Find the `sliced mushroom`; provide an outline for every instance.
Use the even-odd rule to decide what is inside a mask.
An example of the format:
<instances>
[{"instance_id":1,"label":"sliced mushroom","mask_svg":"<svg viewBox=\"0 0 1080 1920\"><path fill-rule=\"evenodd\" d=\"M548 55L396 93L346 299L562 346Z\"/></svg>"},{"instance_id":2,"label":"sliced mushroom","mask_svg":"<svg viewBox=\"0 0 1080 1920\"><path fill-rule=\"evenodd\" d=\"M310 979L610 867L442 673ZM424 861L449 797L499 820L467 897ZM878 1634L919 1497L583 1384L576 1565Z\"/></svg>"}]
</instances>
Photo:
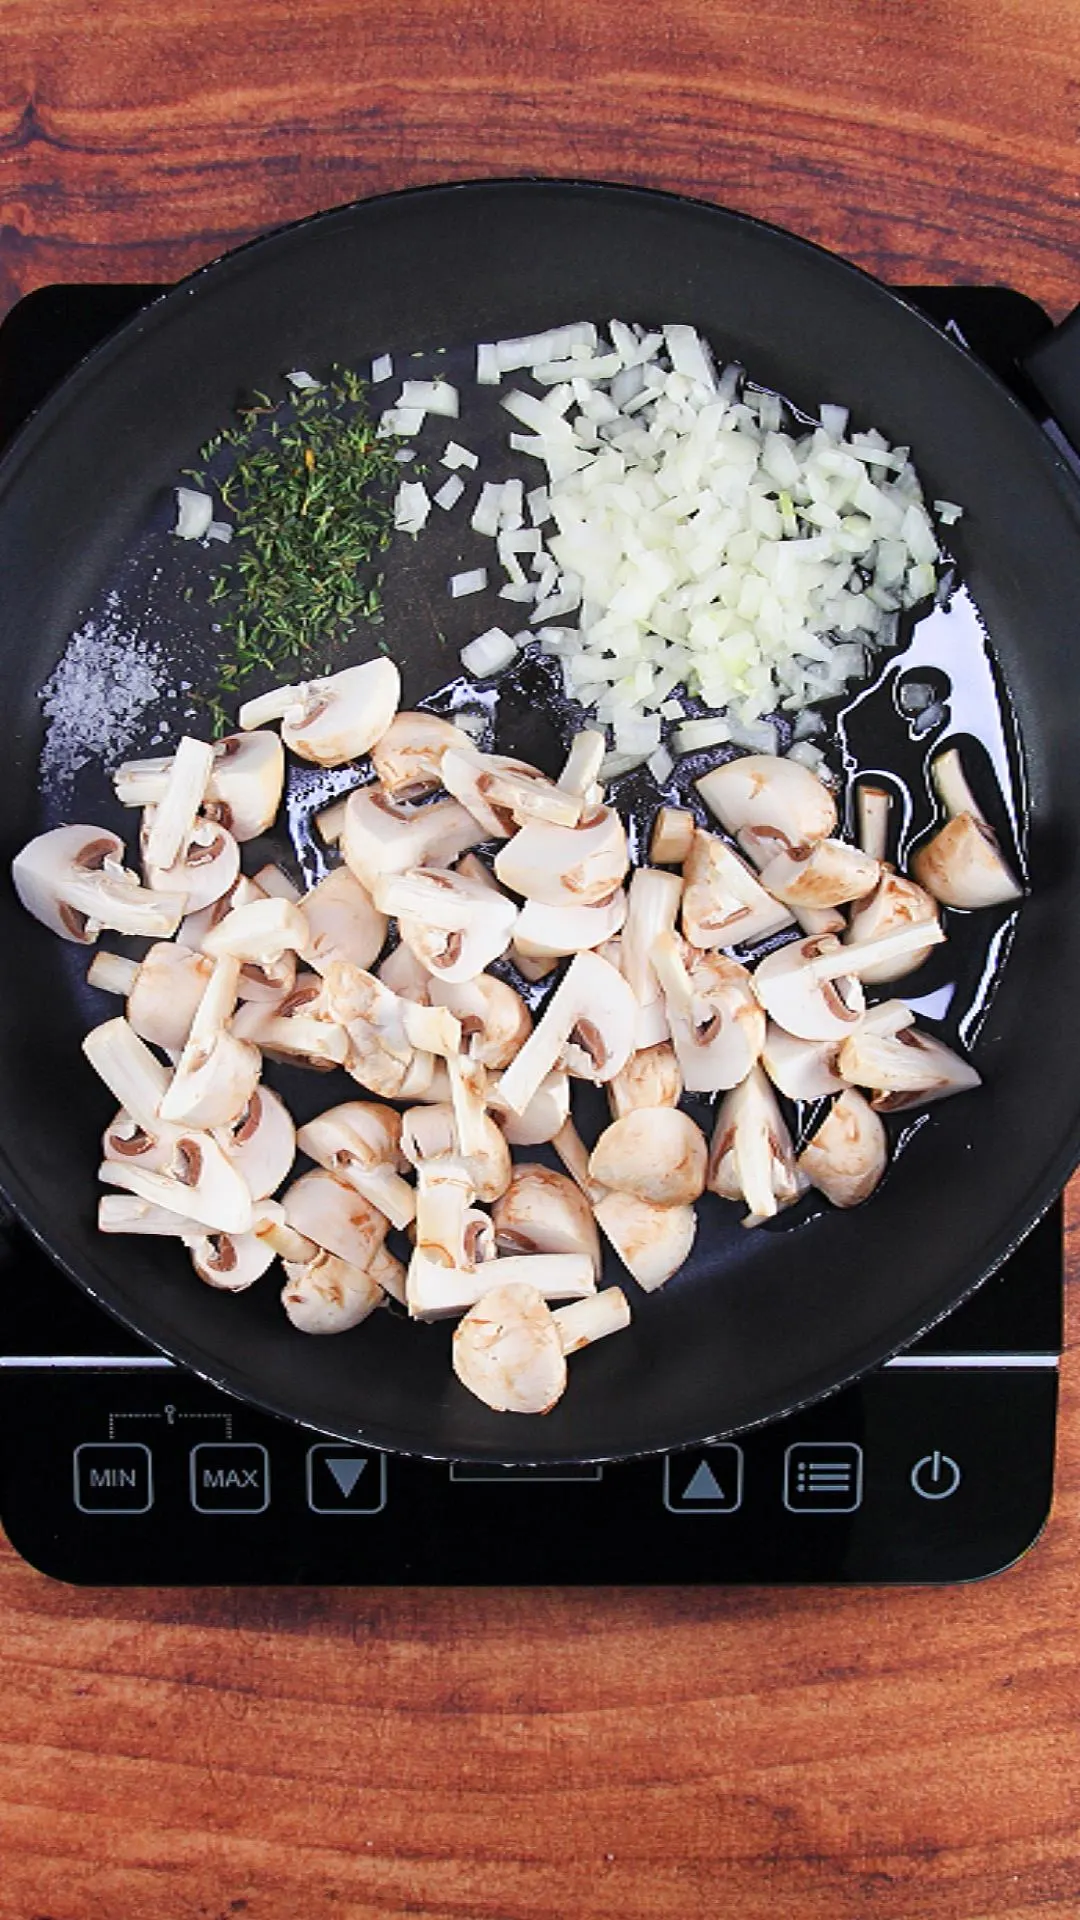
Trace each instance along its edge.
<instances>
[{"instance_id":1,"label":"sliced mushroom","mask_svg":"<svg viewBox=\"0 0 1080 1920\"><path fill-rule=\"evenodd\" d=\"M352 1265L364 1270L385 1238L389 1223L385 1214L345 1181L322 1168L302 1175L287 1189L282 1199L287 1224L298 1233Z\"/></svg>"},{"instance_id":2,"label":"sliced mushroom","mask_svg":"<svg viewBox=\"0 0 1080 1920\"><path fill-rule=\"evenodd\" d=\"M546 822L573 829L582 815L583 803L581 796L556 785L530 763L500 755L482 753L470 746L465 752L447 752L442 763L442 780L448 791L463 804L483 828L485 837L508 839L526 821Z\"/></svg>"},{"instance_id":3,"label":"sliced mushroom","mask_svg":"<svg viewBox=\"0 0 1080 1920\"><path fill-rule=\"evenodd\" d=\"M658 1043L669 1036L665 1002L660 980L653 964L653 950L660 935L673 935L684 886L680 877L654 868L639 868L632 875L628 891L627 915L621 939L620 968L633 992L640 1011L636 1044L639 1048Z\"/></svg>"},{"instance_id":4,"label":"sliced mushroom","mask_svg":"<svg viewBox=\"0 0 1080 1920\"><path fill-rule=\"evenodd\" d=\"M674 1049L670 1042L662 1042L636 1052L619 1074L607 1083L607 1095L613 1118L618 1119L640 1108L676 1107L683 1092L682 1075Z\"/></svg>"},{"instance_id":5,"label":"sliced mushroom","mask_svg":"<svg viewBox=\"0 0 1080 1920\"><path fill-rule=\"evenodd\" d=\"M136 1234L179 1239L186 1246L196 1272L206 1283L221 1290L236 1292L246 1289L265 1273L275 1258L275 1250L253 1232L241 1234L208 1231L206 1224L127 1193L108 1193L99 1200L98 1231L109 1234Z\"/></svg>"},{"instance_id":6,"label":"sliced mushroom","mask_svg":"<svg viewBox=\"0 0 1080 1920\"><path fill-rule=\"evenodd\" d=\"M452 983L472 980L492 961L507 951L519 912L512 901L453 871L428 867L378 878L373 895L380 910L397 917L401 938L431 972Z\"/></svg>"},{"instance_id":7,"label":"sliced mushroom","mask_svg":"<svg viewBox=\"0 0 1080 1920\"><path fill-rule=\"evenodd\" d=\"M519 1115L524 1112L545 1078L560 1063L572 1073L603 1084L621 1070L635 1048L638 1006L632 991L619 972L595 953L576 954L528 1041L502 1076L499 1091L500 1103Z\"/></svg>"},{"instance_id":8,"label":"sliced mushroom","mask_svg":"<svg viewBox=\"0 0 1080 1920\"><path fill-rule=\"evenodd\" d=\"M347 1071L358 1083L381 1098L415 1098L416 1068L426 1058L427 1084L435 1066L431 1055L421 1056L409 1036L407 1021L416 1003L404 1000L374 976L342 959L329 964L322 986L327 1012L344 1030L348 1048L345 1060Z\"/></svg>"},{"instance_id":9,"label":"sliced mushroom","mask_svg":"<svg viewBox=\"0 0 1080 1920\"><path fill-rule=\"evenodd\" d=\"M159 1109L162 1119L175 1123L210 1128L231 1126L246 1110L260 1078L262 1062L258 1047L237 1037L227 1025L235 1007L240 964L235 957L218 958L193 1020L187 1040Z\"/></svg>"},{"instance_id":10,"label":"sliced mushroom","mask_svg":"<svg viewBox=\"0 0 1080 1920\"><path fill-rule=\"evenodd\" d=\"M410 1262L406 1285L407 1303L411 1318L427 1321L456 1316L473 1307L489 1293L510 1284L528 1284L550 1301L577 1301L595 1294L595 1283L589 1258L579 1254L548 1254L514 1255L504 1258L488 1258L469 1268L450 1268L416 1250Z\"/></svg>"},{"instance_id":11,"label":"sliced mushroom","mask_svg":"<svg viewBox=\"0 0 1080 1920\"><path fill-rule=\"evenodd\" d=\"M271 968L288 952L299 954L305 950L309 939L309 927L306 917L298 906L283 898L263 896L233 907L208 930L202 941L202 951L215 959L225 956L235 957L238 961L264 971Z\"/></svg>"},{"instance_id":12,"label":"sliced mushroom","mask_svg":"<svg viewBox=\"0 0 1080 1920\"><path fill-rule=\"evenodd\" d=\"M575 1183L565 1175L538 1163L520 1163L514 1169L508 1189L495 1202L492 1213L496 1244L501 1254L551 1253L588 1255L596 1278L600 1278L601 1260L599 1235L591 1209Z\"/></svg>"},{"instance_id":13,"label":"sliced mushroom","mask_svg":"<svg viewBox=\"0 0 1080 1920\"><path fill-rule=\"evenodd\" d=\"M493 1288L468 1312L456 1328L453 1341L453 1368L462 1384L495 1411L541 1414L549 1411L566 1388L566 1354L629 1324L629 1306L621 1289L615 1287L552 1313L537 1288L520 1283Z\"/></svg>"},{"instance_id":14,"label":"sliced mushroom","mask_svg":"<svg viewBox=\"0 0 1080 1920\"><path fill-rule=\"evenodd\" d=\"M235 907L268 897L261 886L252 878L238 872L231 886L209 904L194 911L186 913L177 932L176 942L178 946L202 953L205 938Z\"/></svg>"},{"instance_id":15,"label":"sliced mushroom","mask_svg":"<svg viewBox=\"0 0 1080 1920\"><path fill-rule=\"evenodd\" d=\"M843 1090L846 1081L839 1075L837 1057L846 1040L809 1041L797 1038L769 1020L762 1052L762 1064L776 1087L791 1100L812 1101ZM854 1031L857 1036L863 1033L894 1034L913 1023L914 1015L902 1001L892 1000L867 1009Z\"/></svg>"},{"instance_id":16,"label":"sliced mushroom","mask_svg":"<svg viewBox=\"0 0 1080 1920\"><path fill-rule=\"evenodd\" d=\"M380 876L402 873L419 866L447 866L484 838L484 831L469 812L451 797L420 806L392 799L379 786L364 786L348 796L341 838L341 849L347 866L371 895Z\"/></svg>"},{"instance_id":17,"label":"sliced mushroom","mask_svg":"<svg viewBox=\"0 0 1080 1920\"><path fill-rule=\"evenodd\" d=\"M526 900L514 927L513 940L515 955L534 960L556 959L578 952L600 947L619 933L626 917L627 895L620 886L609 900L595 905L553 907L534 900Z\"/></svg>"},{"instance_id":18,"label":"sliced mushroom","mask_svg":"<svg viewBox=\"0 0 1080 1920\"><path fill-rule=\"evenodd\" d=\"M506 982L485 972L470 981L456 984L437 977L431 978L431 998L436 1005L448 1008L460 1023L462 1045L469 1056L487 1069L499 1070L508 1066L532 1032L532 1017L520 994Z\"/></svg>"},{"instance_id":19,"label":"sliced mushroom","mask_svg":"<svg viewBox=\"0 0 1080 1920\"><path fill-rule=\"evenodd\" d=\"M704 1192L707 1166L706 1143L699 1127L686 1113L672 1106L653 1108L639 1108L612 1123L598 1138L589 1160L589 1176L609 1190L631 1193L658 1206L690 1206Z\"/></svg>"},{"instance_id":20,"label":"sliced mushroom","mask_svg":"<svg viewBox=\"0 0 1080 1920\"><path fill-rule=\"evenodd\" d=\"M296 1132L291 1115L279 1095L265 1086L257 1086L236 1123L226 1131L215 1131L215 1136L233 1165L242 1176L256 1202L264 1200L277 1191L292 1169L296 1150Z\"/></svg>"},{"instance_id":21,"label":"sliced mushroom","mask_svg":"<svg viewBox=\"0 0 1080 1920\"><path fill-rule=\"evenodd\" d=\"M838 1049L837 1069L844 1081L874 1092L872 1106L876 1112L892 1112L930 1103L982 1085L981 1076L971 1064L935 1038L910 1025L892 1036L866 1030L865 1024Z\"/></svg>"},{"instance_id":22,"label":"sliced mushroom","mask_svg":"<svg viewBox=\"0 0 1080 1920\"><path fill-rule=\"evenodd\" d=\"M420 1160L417 1166L414 1261L410 1263L410 1276L416 1258L455 1271L470 1270L478 1264L477 1256L484 1248L470 1218L476 1194L472 1173L468 1164L459 1154L446 1154ZM407 1304L412 1305L412 1287L407 1279Z\"/></svg>"},{"instance_id":23,"label":"sliced mushroom","mask_svg":"<svg viewBox=\"0 0 1080 1920\"><path fill-rule=\"evenodd\" d=\"M957 909L973 909L1008 903L1022 897L1024 891L1003 856L996 836L983 814L964 775L958 749L952 749L940 755L932 766L932 777L947 814L946 823L916 850L910 862L915 879L941 902Z\"/></svg>"},{"instance_id":24,"label":"sliced mushroom","mask_svg":"<svg viewBox=\"0 0 1080 1920\"><path fill-rule=\"evenodd\" d=\"M696 829L683 868L682 924L685 937L698 949L743 945L767 938L792 923L792 913L760 883L749 866L719 836Z\"/></svg>"},{"instance_id":25,"label":"sliced mushroom","mask_svg":"<svg viewBox=\"0 0 1080 1920\"><path fill-rule=\"evenodd\" d=\"M322 974L332 959L343 958L364 969L371 968L385 943L387 928L386 916L377 909L369 893L346 865L333 871L304 897L300 909L307 924L308 942L304 952L308 964Z\"/></svg>"},{"instance_id":26,"label":"sliced mushroom","mask_svg":"<svg viewBox=\"0 0 1080 1920\"><path fill-rule=\"evenodd\" d=\"M384 1292L374 1274L320 1248L304 1263L284 1262L287 1279L280 1298L291 1324L302 1332L322 1337L343 1332L363 1322L383 1302Z\"/></svg>"},{"instance_id":27,"label":"sliced mushroom","mask_svg":"<svg viewBox=\"0 0 1080 1920\"><path fill-rule=\"evenodd\" d=\"M238 1010L231 1024L235 1036L253 1042L264 1052L287 1063L322 1071L346 1064L350 1057L350 1037L341 1021L335 1018L323 979L315 973L297 973L293 989L271 1005L248 1001Z\"/></svg>"},{"instance_id":28,"label":"sliced mushroom","mask_svg":"<svg viewBox=\"0 0 1080 1920\"><path fill-rule=\"evenodd\" d=\"M636 1282L644 1291L651 1292L662 1286L682 1267L692 1251L697 1229L698 1216L694 1206L658 1206L633 1194L612 1191L597 1199L594 1211L596 1220L603 1233Z\"/></svg>"},{"instance_id":29,"label":"sliced mushroom","mask_svg":"<svg viewBox=\"0 0 1080 1920\"><path fill-rule=\"evenodd\" d=\"M534 984L543 980L556 971L559 965L559 957L554 955L541 958L520 951L515 942L512 942L508 957L521 977Z\"/></svg>"},{"instance_id":30,"label":"sliced mushroom","mask_svg":"<svg viewBox=\"0 0 1080 1920\"><path fill-rule=\"evenodd\" d=\"M681 951L676 937L665 932L654 944L653 961L662 983L672 1040L686 1091L713 1092L735 1086L750 1071L764 1044L766 1021L754 993L753 978L745 967L720 952Z\"/></svg>"},{"instance_id":31,"label":"sliced mushroom","mask_svg":"<svg viewBox=\"0 0 1080 1920\"><path fill-rule=\"evenodd\" d=\"M752 1227L795 1201L803 1190L789 1134L772 1088L760 1067L755 1067L741 1084L727 1093L719 1108L708 1162L708 1190L730 1200L745 1200L750 1210L742 1224Z\"/></svg>"},{"instance_id":32,"label":"sliced mushroom","mask_svg":"<svg viewBox=\"0 0 1080 1920\"><path fill-rule=\"evenodd\" d=\"M463 731L444 718L425 711L399 711L371 750L372 764L377 778L384 790L395 799L410 801L425 797L443 785L442 760L448 750L467 754L472 751L472 742Z\"/></svg>"},{"instance_id":33,"label":"sliced mushroom","mask_svg":"<svg viewBox=\"0 0 1080 1920\"><path fill-rule=\"evenodd\" d=\"M400 942L378 966L377 978L400 997L421 1005L430 1005L436 982L429 971L404 942ZM468 991L467 987L446 989L451 992Z\"/></svg>"},{"instance_id":34,"label":"sliced mushroom","mask_svg":"<svg viewBox=\"0 0 1080 1920\"><path fill-rule=\"evenodd\" d=\"M140 837L145 880L151 891L171 896L181 892L185 896L187 913L194 913L210 905L230 890L236 881L240 870L239 846L229 831L204 815L198 817L175 862L167 867L159 866L149 859L147 851L153 835L155 808L144 810Z\"/></svg>"},{"instance_id":35,"label":"sliced mushroom","mask_svg":"<svg viewBox=\"0 0 1080 1920\"><path fill-rule=\"evenodd\" d=\"M755 992L772 1019L798 1038L817 1040L844 1039L855 1028L866 1006L859 978L864 968L895 959L923 946L932 932L931 944L939 944L946 936L938 923L905 927L856 947L845 947L832 935L804 939L780 948L760 961L752 977Z\"/></svg>"},{"instance_id":36,"label":"sliced mushroom","mask_svg":"<svg viewBox=\"0 0 1080 1920\"><path fill-rule=\"evenodd\" d=\"M778 851L761 870L761 886L777 900L794 909L828 909L862 898L872 892L881 877L880 863L839 839L827 838L812 843Z\"/></svg>"},{"instance_id":37,"label":"sliced mushroom","mask_svg":"<svg viewBox=\"0 0 1080 1920\"><path fill-rule=\"evenodd\" d=\"M275 819L284 783L284 754L279 737L269 731L226 736L213 745L211 766L204 793L206 815L227 829L238 842L245 842L265 832ZM173 765L173 757L125 762L112 775L116 795L122 805L143 807L159 804L165 795Z\"/></svg>"},{"instance_id":38,"label":"sliced mushroom","mask_svg":"<svg viewBox=\"0 0 1080 1920\"><path fill-rule=\"evenodd\" d=\"M815 773L793 760L769 755L751 754L733 758L704 775L694 783L706 804L727 831L734 836L744 829L761 830L789 848L812 844L833 834L838 820L833 795Z\"/></svg>"},{"instance_id":39,"label":"sliced mushroom","mask_svg":"<svg viewBox=\"0 0 1080 1920\"><path fill-rule=\"evenodd\" d=\"M497 1124L509 1146L534 1146L553 1141L568 1118L570 1107L570 1079L565 1071L556 1069L542 1081L535 1095L519 1115L503 1104L501 1096L501 1077L488 1085L488 1105Z\"/></svg>"},{"instance_id":40,"label":"sliced mushroom","mask_svg":"<svg viewBox=\"0 0 1080 1920\"><path fill-rule=\"evenodd\" d=\"M172 1150L172 1130L162 1130L159 1122L157 1131L147 1131L146 1127L139 1125L125 1109L121 1108L103 1132L102 1143L102 1160L135 1163L154 1171L163 1172L169 1167Z\"/></svg>"},{"instance_id":41,"label":"sliced mushroom","mask_svg":"<svg viewBox=\"0 0 1080 1920\"><path fill-rule=\"evenodd\" d=\"M847 930L843 936L845 944L856 947L910 925L936 923L938 915L934 898L914 882L885 867L872 894L852 906ZM930 943L891 960L884 960L861 970L860 976L866 985L886 984L918 969L931 950Z\"/></svg>"},{"instance_id":42,"label":"sliced mushroom","mask_svg":"<svg viewBox=\"0 0 1080 1920\"><path fill-rule=\"evenodd\" d=\"M213 749L210 743L183 735L171 760L160 800L153 808L143 850L147 870L167 870L174 865L190 838L201 810L213 763Z\"/></svg>"},{"instance_id":43,"label":"sliced mushroom","mask_svg":"<svg viewBox=\"0 0 1080 1920\"><path fill-rule=\"evenodd\" d=\"M191 1024L212 972L212 960L193 950L164 941L153 944L139 962L99 950L87 972L88 983L99 990L126 996L126 1014L129 1022L139 1036L171 1053L178 1053L186 1042Z\"/></svg>"},{"instance_id":44,"label":"sliced mushroom","mask_svg":"<svg viewBox=\"0 0 1080 1920\"><path fill-rule=\"evenodd\" d=\"M119 836L95 826L70 825L57 828L36 837L23 847L12 862L12 881L23 907L52 931L72 942L91 945L103 929L158 939L175 933L189 898L182 881L173 892L143 888L135 874L124 867L124 846Z\"/></svg>"},{"instance_id":45,"label":"sliced mushroom","mask_svg":"<svg viewBox=\"0 0 1080 1920\"><path fill-rule=\"evenodd\" d=\"M655 866L682 865L690 853L696 829L695 817L689 810L668 806L660 807L655 819L649 845L649 862Z\"/></svg>"},{"instance_id":46,"label":"sliced mushroom","mask_svg":"<svg viewBox=\"0 0 1080 1920\"><path fill-rule=\"evenodd\" d=\"M601 807L584 812L577 826L564 826L533 820L519 830L495 855L496 879L516 893L550 906L596 905L610 898L621 884L630 863L624 826L615 809Z\"/></svg>"},{"instance_id":47,"label":"sliced mushroom","mask_svg":"<svg viewBox=\"0 0 1080 1920\"><path fill-rule=\"evenodd\" d=\"M336 767L369 752L391 725L400 700L400 675L395 663L385 656L316 680L278 688L241 706L238 718L241 730L246 732L280 718L282 741L300 757L324 767Z\"/></svg>"},{"instance_id":48,"label":"sliced mushroom","mask_svg":"<svg viewBox=\"0 0 1080 1920\"><path fill-rule=\"evenodd\" d=\"M465 1159L478 1201L487 1206L505 1192L511 1178L512 1164L508 1144L502 1132L490 1115L483 1116L478 1137L474 1135L472 1149L466 1154L460 1145L454 1107L447 1102L414 1107L405 1112L402 1124L401 1147L407 1161L415 1167L436 1158L456 1156Z\"/></svg>"},{"instance_id":49,"label":"sliced mushroom","mask_svg":"<svg viewBox=\"0 0 1080 1920\"><path fill-rule=\"evenodd\" d=\"M606 750L605 733L595 730L580 730L573 737L565 764L558 780L558 786L588 802L597 783Z\"/></svg>"},{"instance_id":50,"label":"sliced mushroom","mask_svg":"<svg viewBox=\"0 0 1080 1920\"><path fill-rule=\"evenodd\" d=\"M378 1207L398 1230L408 1226L416 1215L416 1194L401 1176L408 1163L400 1150L401 1117L393 1108L380 1104L353 1101L334 1107L300 1127L296 1145L322 1168L331 1171Z\"/></svg>"},{"instance_id":51,"label":"sliced mushroom","mask_svg":"<svg viewBox=\"0 0 1080 1920\"><path fill-rule=\"evenodd\" d=\"M861 1093L849 1086L837 1097L829 1113L797 1159L800 1173L837 1207L846 1208L860 1204L875 1190L887 1165L887 1141L883 1124Z\"/></svg>"}]
</instances>

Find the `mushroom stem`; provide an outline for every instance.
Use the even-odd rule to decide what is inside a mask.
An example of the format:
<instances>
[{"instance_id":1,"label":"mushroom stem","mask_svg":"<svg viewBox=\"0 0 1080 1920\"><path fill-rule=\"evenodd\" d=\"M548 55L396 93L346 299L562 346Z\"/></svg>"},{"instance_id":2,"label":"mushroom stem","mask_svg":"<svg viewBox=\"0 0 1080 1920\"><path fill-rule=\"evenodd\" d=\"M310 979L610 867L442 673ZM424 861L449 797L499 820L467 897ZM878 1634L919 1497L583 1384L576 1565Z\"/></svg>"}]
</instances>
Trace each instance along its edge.
<instances>
[{"instance_id":1,"label":"mushroom stem","mask_svg":"<svg viewBox=\"0 0 1080 1920\"><path fill-rule=\"evenodd\" d=\"M888 842L888 829L892 803L890 791L861 780L856 786L856 812L858 845L866 856L879 862L885 861Z\"/></svg>"},{"instance_id":2,"label":"mushroom stem","mask_svg":"<svg viewBox=\"0 0 1080 1920\"><path fill-rule=\"evenodd\" d=\"M102 950L95 954L87 973L87 983L100 990L124 997L129 995L139 972L139 963L131 959Z\"/></svg>"},{"instance_id":3,"label":"mushroom stem","mask_svg":"<svg viewBox=\"0 0 1080 1920\"><path fill-rule=\"evenodd\" d=\"M214 762L213 745L185 735L180 740L170 767L163 796L154 813L144 850L148 867L171 869L188 842L203 802Z\"/></svg>"},{"instance_id":4,"label":"mushroom stem","mask_svg":"<svg viewBox=\"0 0 1080 1920\"><path fill-rule=\"evenodd\" d=\"M238 725L242 731L250 731L282 718L293 708L302 704L308 689L307 683L296 683L277 687L245 703L239 710Z\"/></svg>"},{"instance_id":5,"label":"mushroom stem","mask_svg":"<svg viewBox=\"0 0 1080 1920\"><path fill-rule=\"evenodd\" d=\"M983 825L987 824L985 815L979 806L964 773L958 748L951 748L940 754L933 762L931 771L934 786L949 818L966 813Z\"/></svg>"},{"instance_id":6,"label":"mushroom stem","mask_svg":"<svg viewBox=\"0 0 1080 1920\"><path fill-rule=\"evenodd\" d=\"M151 1136L161 1132L159 1107L169 1085L168 1071L123 1017L117 1017L90 1030L83 1039L82 1048L91 1065L138 1127Z\"/></svg>"},{"instance_id":7,"label":"mushroom stem","mask_svg":"<svg viewBox=\"0 0 1080 1920\"><path fill-rule=\"evenodd\" d=\"M629 1304L621 1288L613 1285L587 1298L559 1308L553 1314L563 1351L567 1355L627 1327L631 1319Z\"/></svg>"},{"instance_id":8,"label":"mushroom stem","mask_svg":"<svg viewBox=\"0 0 1080 1920\"><path fill-rule=\"evenodd\" d=\"M854 945L822 944L824 949L805 962L811 976L820 983L848 975L859 976L865 969L883 962L891 961L918 949L942 943L947 938L939 923L935 921L908 925L894 932Z\"/></svg>"},{"instance_id":9,"label":"mushroom stem","mask_svg":"<svg viewBox=\"0 0 1080 1920\"><path fill-rule=\"evenodd\" d=\"M597 780L606 749L604 733L594 730L582 730L573 737L567 758L558 780L558 786L563 790L584 799Z\"/></svg>"},{"instance_id":10,"label":"mushroom stem","mask_svg":"<svg viewBox=\"0 0 1080 1920\"><path fill-rule=\"evenodd\" d=\"M573 1120L568 1118L552 1139L551 1144L571 1176L594 1208L606 1196L607 1190L589 1174L590 1154L575 1126Z\"/></svg>"}]
</instances>

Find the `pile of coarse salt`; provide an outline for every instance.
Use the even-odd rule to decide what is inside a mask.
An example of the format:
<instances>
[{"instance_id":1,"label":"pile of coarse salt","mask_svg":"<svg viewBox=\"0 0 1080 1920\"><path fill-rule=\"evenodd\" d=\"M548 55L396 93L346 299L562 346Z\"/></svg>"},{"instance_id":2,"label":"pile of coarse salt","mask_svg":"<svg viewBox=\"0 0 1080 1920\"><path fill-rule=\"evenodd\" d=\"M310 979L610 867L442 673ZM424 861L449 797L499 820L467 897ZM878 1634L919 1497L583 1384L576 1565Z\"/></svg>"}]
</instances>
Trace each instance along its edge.
<instances>
[{"instance_id":1,"label":"pile of coarse salt","mask_svg":"<svg viewBox=\"0 0 1080 1920\"><path fill-rule=\"evenodd\" d=\"M73 633L57 665L38 693L47 725L39 770L46 791L62 794L69 789L76 773L94 759L111 763L120 758L140 738L146 713L172 691L170 667L161 648L124 622L118 595L114 592L107 597L102 612Z\"/></svg>"}]
</instances>

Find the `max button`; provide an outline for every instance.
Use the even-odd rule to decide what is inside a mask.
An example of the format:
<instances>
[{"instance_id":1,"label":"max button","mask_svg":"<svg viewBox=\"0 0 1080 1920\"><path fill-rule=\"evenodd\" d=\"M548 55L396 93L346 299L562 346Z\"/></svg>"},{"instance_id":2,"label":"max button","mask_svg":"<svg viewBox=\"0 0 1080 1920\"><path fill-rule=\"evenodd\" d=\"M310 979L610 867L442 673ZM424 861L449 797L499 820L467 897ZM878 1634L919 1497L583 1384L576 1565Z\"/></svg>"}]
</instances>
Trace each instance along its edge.
<instances>
[{"instance_id":1,"label":"max button","mask_svg":"<svg viewBox=\"0 0 1080 1920\"><path fill-rule=\"evenodd\" d=\"M197 1512L209 1514L234 1514L257 1513L267 1510L270 1497L270 1474L267 1450L259 1444L222 1442L201 1444L192 1448L190 1460L190 1487L192 1504Z\"/></svg>"}]
</instances>

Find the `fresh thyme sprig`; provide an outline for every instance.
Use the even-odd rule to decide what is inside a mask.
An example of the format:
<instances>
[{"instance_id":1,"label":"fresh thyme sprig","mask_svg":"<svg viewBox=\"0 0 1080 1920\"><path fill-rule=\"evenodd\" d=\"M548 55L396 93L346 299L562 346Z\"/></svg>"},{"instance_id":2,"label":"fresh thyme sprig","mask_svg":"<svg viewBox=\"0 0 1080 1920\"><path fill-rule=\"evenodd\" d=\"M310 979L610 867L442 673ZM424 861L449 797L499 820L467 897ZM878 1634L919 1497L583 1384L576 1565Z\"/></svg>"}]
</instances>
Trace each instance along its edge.
<instances>
[{"instance_id":1,"label":"fresh thyme sprig","mask_svg":"<svg viewBox=\"0 0 1080 1920\"><path fill-rule=\"evenodd\" d=\"M226 707L252 673L311 675L330 670L333 654L356 620L377 617L381 603L378 559L389 543L393 521L391 481L397 471L394 440L377 438L365 401L364 383L349 369L335 369L325 385L278 402L259 392L238 409L238 425L222 430L200 449L201 461L214 464L227 449L235 457L218 485L219 498L233 525L233 540L211 583L209 598L230 647L219 663L218 686L207 699L219 733L232 723Z\"/></svg>"}]
</instances>

